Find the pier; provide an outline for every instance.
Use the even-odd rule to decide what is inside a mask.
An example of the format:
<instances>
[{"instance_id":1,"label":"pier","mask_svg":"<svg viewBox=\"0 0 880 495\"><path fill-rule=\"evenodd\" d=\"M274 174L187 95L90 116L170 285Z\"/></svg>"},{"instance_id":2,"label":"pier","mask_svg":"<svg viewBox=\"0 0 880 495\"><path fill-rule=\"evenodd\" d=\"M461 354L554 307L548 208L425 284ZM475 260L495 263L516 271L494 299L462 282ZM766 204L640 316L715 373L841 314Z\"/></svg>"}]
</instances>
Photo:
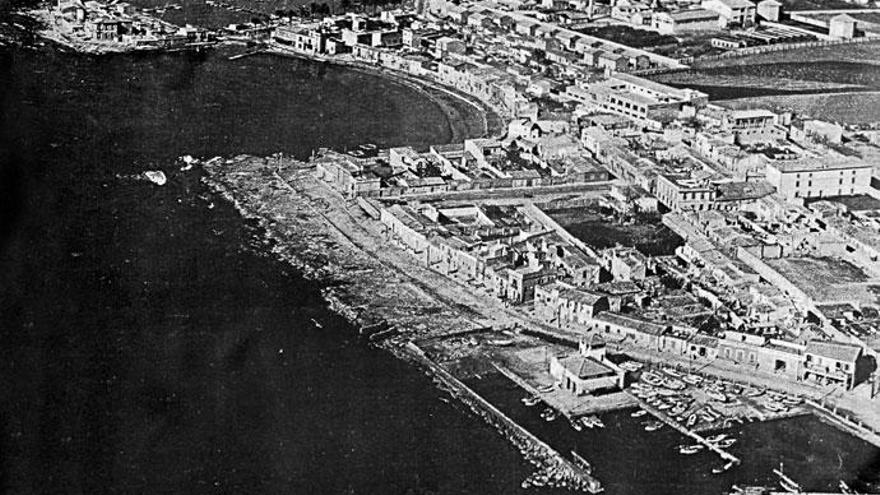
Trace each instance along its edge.
<instances>
[{"instance_id":1,"label":"pier","mask_svg":"<svg viewBox=\"0 0 880 495\"><path fill-rule=\"evenodd\" d=\"M495 427L520 449L529 461L544 471L558 482L557 486L582 490L591 493L601 493L604 489L599 481L584 468L569 460L536 436L514 421L431 359L416 344L410 343L405 346L406 355L425 366L442 384L448 391Z\"/></svg>"},{"instance_id":2,"label":"pier","mask_svg":"<svg viewBox=\"0 0 880 495\"><path fill-rule=\"evenodd\" d=\"M565 391L557 390L542 393L516 373L497 363L491 363L499 372L522 388L530 394L538 397L569 419L592 414L618 410L634 407L638 405L631 395L624 392L619 392L598 396L575 396Z\"/></svg>"},{"instance_id":3,"label":"pier","mask_svg":"<svg viewBox=\"0 0 880 495\"><path fill-rule=\"evenodd\" d=\"M661 411L649 405L642 400L638 400L640 406L661 421L683 434L693 439L718 455L725 460L736 464L740 464L741 460L731 454L708 441L702 436L695 431L682 425Z\"/></svg>"}]
</instances>

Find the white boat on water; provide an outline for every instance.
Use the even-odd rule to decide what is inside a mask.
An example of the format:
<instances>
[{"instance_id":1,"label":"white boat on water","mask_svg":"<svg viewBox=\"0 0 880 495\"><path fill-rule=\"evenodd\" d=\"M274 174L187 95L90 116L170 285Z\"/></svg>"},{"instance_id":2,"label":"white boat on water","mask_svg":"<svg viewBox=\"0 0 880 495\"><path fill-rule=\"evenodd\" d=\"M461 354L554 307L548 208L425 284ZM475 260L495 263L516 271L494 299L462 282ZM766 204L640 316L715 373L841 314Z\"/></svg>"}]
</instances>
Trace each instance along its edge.
<instances>
[{"instance_id":1,"label":"white boat on water","mask_svg":"<svg viewBox=\"0 0 880 495\"><path fill-rule=\"evenodd\" d=\"M800 485L795 481L791 478L784 474L783 469L783 465L781 462L779 469L773 469L773 473L780 477L780 486L784 489L789 493L800 493L803 491Z\"/></svg>"},{"instance_id":2,"label":"white boat on water","mask_svg":"<svg viewBox=\"0 0 880 495\"><path fill-rule=\"evenodd\" d=\"M663 425L663 423L658 421L659 422L652 422L645 426L644 430L650 432L656 431L656 430L660 429Z\"/></svg>"},{"instance_id":3,"label":"white boat on water","mask_svg":"<svg viewBox=\"0 0 880 495\"><path fill-rule=\"evenodd\" d=\"M631 413L631 417L637 418L645 415L648 412L645 410L641 409Z\"/></svg>"},{"instance_id":4,"label":"white boat on water","mask_svg":"<svg viewBox=\"0 0 880 495\"><path fill-rule=\"evenodd\" d=\"M731 461L720 467L713 468L712 471L713 474L719 474L727 471L735 465L735 461Z\"/></svg>"},{"instance_id":5,"label":"white boat on water","mask_svg":"<svg viewBox=\"0 0 880 495\"><path fill-rule=\"evenodd\" d=\"M719 442L728 438L728 435L724 433L723 433L709 437L706 438L706 441L711 443L715 443Z\"/></svg>"},{"instance_id":6,"label":"white boat on water","mask_svg":"<svg viewBox=\"0 0 880 495\"><path fill-rule=\"evenodd\" d=\"M662 371L669 375L676 378L680 378L684 375L682 373L675 369L670 367L665 367L661 369L664 370Z\"/></svg>"},{"instance_id":7,"label":"white boat on water","mask_svg":"<svg viewBox=\"0 0 880 495\"><path fill-rule=\"evenodd\" d=\"M692 455L697 453L703 449L703 445L697 444L696 445L684 446L679 446L679 453L686 455Z\"/></svg>"}]
</instances>

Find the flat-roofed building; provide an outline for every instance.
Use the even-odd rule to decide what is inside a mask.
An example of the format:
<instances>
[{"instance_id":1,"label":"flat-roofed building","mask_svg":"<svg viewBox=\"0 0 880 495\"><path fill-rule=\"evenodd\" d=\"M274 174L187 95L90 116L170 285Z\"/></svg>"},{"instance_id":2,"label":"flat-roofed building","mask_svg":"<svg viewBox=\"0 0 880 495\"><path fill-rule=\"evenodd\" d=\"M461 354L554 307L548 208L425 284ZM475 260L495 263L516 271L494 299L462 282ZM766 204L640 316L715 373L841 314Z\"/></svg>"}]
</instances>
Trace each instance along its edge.
<instances>
[{"instance_id":1,"label":"flat-roofed building","mask_svg":"<svg viewBox=\"0 0 880 495\"><path fill-rule=\"evenodd\" d=\"M663 12L655 14L652 18L652 27L662 34L677 34L687 32L692 32L713 31L721 29L720 18L720 14L716 11L705 9L691 9L672 12Z\"/></svg>"},{"instance_id":2,"label":"flat-roofed building","mask_svg":"<svg viewBox=\"0 0 880 495\"><path fill-rule=\"evenodd\" d=\"M857 366L863 351L860 347L851 344L813 340L806 345L804 364L804 379L813 380L823 384L837 384L848 390L852 389L857 382Z\"/></svg>"},{"instance_id":3,"label":"flat-roofed building","mask_svg":"<svg viewBox=\"0 0 880 495\"><path fill-rule=\"evenodd\" d=\"M786 199L838 196L848 196L864 194L869 191L872 174L872 165L857 158L847 158L821 157L790 160L771 161L767 163L765 180L776 188L777 193Z\"/></svg>"},{"instance_id":4,"label":"flat-roofed building","mask_svg":"<svg viewBox=\"0 0 880 495\"><path fill-rule=\"evenodd\" d=\"M646 124L657 128L676 119L686 107L701 108L707 104L708 96L704 93L689 89L680 89L628 74L616 73L605 80L587 85L583 88L575 86L567 89L567 95L586 104L593 106L595 110L609 112L639 120L642 125Z\"/></svg>"},{"instance_id":5,"label":"flat-roofed building","mask_svg":"<svg viewBox=\"0 0 880 495\"><path fill-rule=\"evenodd\" d=\"M734 26L749 26L755 23L756 9L756 5L748 0L703 0L701 7L717 12L720 16L721 21L725 27Z\"/></svg>"},{"instance_id":6,"label":"flat-roofed building","mask_svg":"<svg viewBox=\"0 0 880 495\"><path fill-rule=\"evenodd\" d=\"M693 179L688 176L669 174L658 174L655 185L656 189L655 194L660 201L673 211L701 211L713 209L718 191L710 182Z\"/></svg>"}]
</instances>

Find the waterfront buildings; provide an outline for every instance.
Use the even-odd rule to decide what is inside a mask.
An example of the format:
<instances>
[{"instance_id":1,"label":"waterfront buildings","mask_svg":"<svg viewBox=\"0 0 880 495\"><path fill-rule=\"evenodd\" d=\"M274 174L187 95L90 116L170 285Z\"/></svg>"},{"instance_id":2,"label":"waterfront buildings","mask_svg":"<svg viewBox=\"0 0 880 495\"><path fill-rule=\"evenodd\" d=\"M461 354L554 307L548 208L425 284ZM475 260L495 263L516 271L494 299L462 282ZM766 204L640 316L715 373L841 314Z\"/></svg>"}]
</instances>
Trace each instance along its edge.
<instances>
[{"instance_id":1,"label":"waterfront buildings","mask_svg":"<svg viewBox=\"0 0 880 495\"><path fill-rule=\"evenodd\" d=\"M312 160L317 176L380 220L390 243L411 253L424 266L526 312L546 326L585 335L600 334L611 342L702 362L716 361L782 378L850 389L864 380L853 361L875 352L860 339L856 319L834 317L833 305L875 306L863 284L880 282L880 243L869 233L872 216L848 214L813 200L876 194L871 187L872 167L845 149L842 128L820 121L805 121L764 109L730 110L710 104L706 93L656 83L631 72L657 67L658 59L565 29L553 28L547 20L482 7L445 5L438 20L397 25L392 17L377 25L352 19L275 33L297 51L371 63L465 93L502 113L508 122L502 135L419 149L364 147L344 153L321 149ZM607 190L596 200L624 215L659 210L663 223L686 240L673 256L651 258L626 245L596 251L552 221L532 199L569 190L576 194L595 187ZM572 393L589 393L595 382L611 379L582 356L552 356L553 373ZM755 21L753 3L715 0L690 11L689 17L723 25L748 25ZM504 190L508 197L502 202L491 199ZM859 350L851 360L847 345ZM344 55L334 44L352 49Z\"/></svg>"}]
</instances>

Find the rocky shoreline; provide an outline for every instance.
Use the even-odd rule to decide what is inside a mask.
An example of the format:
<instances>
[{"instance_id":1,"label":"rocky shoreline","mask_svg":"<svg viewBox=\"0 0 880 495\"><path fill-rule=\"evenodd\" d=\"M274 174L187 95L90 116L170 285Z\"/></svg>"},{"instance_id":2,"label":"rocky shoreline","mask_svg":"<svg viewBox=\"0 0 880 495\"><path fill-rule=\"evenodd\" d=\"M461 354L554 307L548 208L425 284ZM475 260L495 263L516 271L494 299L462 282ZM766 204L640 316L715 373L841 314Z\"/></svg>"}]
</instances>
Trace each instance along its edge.
<instances>
[{"instance_id":1,"label":"rocky shoreline","mask_svg":"<svg viewBox=\"0 0 880 495\"><path fill-rule=\"evenodd\" d=\"M597 490L601 486L590 475L511 420L466 386L413 342L417 340L441 336L452 328L484 328L496 322L482 317L474 310L461 304L457 305L405 273L408 267L394 267L371 253L372 249L386 250L380 239L376 246L365 246L365 240L350 225L340 227L342 210L348 210L344 202L328 197L332 192L312 177L312 168L302 162L279 156L263 158L242 155L231 159L216 158L201 164L204 171L202 181L212 192L228 201L243 217L256 223L262 234L263 242L278 259L300 271L305 278L322 284L321 293L331 310L345 319L374 345L419 368L442 390L448 392L508 440L537 471L528 480L539 480L547 485L579 491Z\"/></svg>"}]
</instances>

